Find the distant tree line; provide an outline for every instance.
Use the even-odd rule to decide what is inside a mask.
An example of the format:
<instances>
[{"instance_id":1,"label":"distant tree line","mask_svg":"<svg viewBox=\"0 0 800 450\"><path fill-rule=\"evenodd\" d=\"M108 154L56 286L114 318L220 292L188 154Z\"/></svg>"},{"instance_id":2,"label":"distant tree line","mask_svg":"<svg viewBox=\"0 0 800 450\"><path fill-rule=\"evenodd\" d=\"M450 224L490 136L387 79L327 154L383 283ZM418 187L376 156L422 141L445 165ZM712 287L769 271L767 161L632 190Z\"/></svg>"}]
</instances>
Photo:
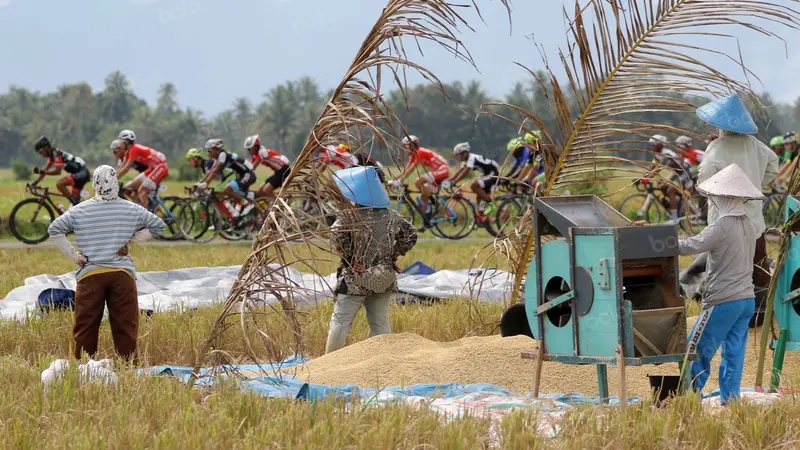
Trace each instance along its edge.
<instances>
[{"instance_id":1,"label":"distant tree line","mask_svg":"<svg viewBox=\"0 0 800 450\"><path fill-rule=\"evenodd\" d=\"M255 104L243 96L232 101L231 107L212 117L207 117L200 111L178 105L176 85L167 82L160 87L155 105L150 105L134 93L126 76L118 71L106 76L104 89L96 92L86 83L64 84L54 92L42 94L13 85L0 99L0 166L7 167L13 159L21 159L29 163L41 162L32 150L33 142L42 134L50 136L57 145L82 157L93 165L113 162L109 146L120 130L127 128L136 131L139 142L164 152L171 161L182 161L182 155L191 147L201 146L209 138L222 138L231 150L240 151L245 136L258 133L265 143L292 157L296 156L305 141L307 134L329 97L311 77L304 77L275 86L263 95L260 103ZM426 147L445 150L460 142L469 141L474 149L498 160L505 159L505 144L518 133L516 127L500 119L481 114L481 105L491 101L503 101L535 112L553 126L545 93L538 84L531 80L516 83L503 99L491 98L478 81L449 83L445 85L447 100L438 88L429 84L420 84L406 90L408 106L399 90L388 94L389 103L411 133L417 135ZM761 97L764 103L771 106L758 120L762 139L800 128L800 98L791 105L773 102L768 94ZM650 117L637 119L675 125L701 126L693 114L682 117L653 111Z\"/></svg>"}]
</instances>

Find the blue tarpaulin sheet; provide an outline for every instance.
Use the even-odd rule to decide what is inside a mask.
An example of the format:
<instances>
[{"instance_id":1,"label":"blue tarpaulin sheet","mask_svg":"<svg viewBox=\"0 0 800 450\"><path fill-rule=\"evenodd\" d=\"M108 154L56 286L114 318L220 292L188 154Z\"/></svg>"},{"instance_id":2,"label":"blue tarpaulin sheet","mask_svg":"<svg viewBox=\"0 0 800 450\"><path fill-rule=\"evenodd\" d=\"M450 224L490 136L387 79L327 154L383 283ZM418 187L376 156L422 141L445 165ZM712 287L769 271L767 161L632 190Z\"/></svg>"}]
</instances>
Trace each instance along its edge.
<instances>
[{"instance_id":1,"label":"blue tarpaulin sheet","mask_svg":"<svg viewBox=\"0 0 800 450\"><path fill-rule=\"evenodd\" d=\"M249 365L225 366L215 369L218 376L225 377L225 373L238 373L243 376L241 383L244 388L266 397L304 399L312 401L328 397L332 397L344 399L373 397L379 394L383 396L400 397L456 398L475 393L490 393L506 396L520 396L497 385L482 383L463 385L453 383L445 384L419 384L401 387L397 386L374 389L351 385L328 386L304 382L290 374L274 375L267 376L259 369L259 365L251 364ZM159 375L174 376L184 383L188 382L192 371L192 367L178 366L158 366L139 370L139 375ZM540 398L570 404L600 404L600 398L577 393L557 393L546 395L540 395ZM298 355L287 358L279 363L266 363L260 365L263 371L270 372L282 369L287 369L308 362L308 358ZM218 378L212 376L211 369L201 369L196 385L212 386ZM609 401L612 405L619 402L613 396ZM641 398L630 398L628 402L637 402Z\"/></svg>"}]
</instances>

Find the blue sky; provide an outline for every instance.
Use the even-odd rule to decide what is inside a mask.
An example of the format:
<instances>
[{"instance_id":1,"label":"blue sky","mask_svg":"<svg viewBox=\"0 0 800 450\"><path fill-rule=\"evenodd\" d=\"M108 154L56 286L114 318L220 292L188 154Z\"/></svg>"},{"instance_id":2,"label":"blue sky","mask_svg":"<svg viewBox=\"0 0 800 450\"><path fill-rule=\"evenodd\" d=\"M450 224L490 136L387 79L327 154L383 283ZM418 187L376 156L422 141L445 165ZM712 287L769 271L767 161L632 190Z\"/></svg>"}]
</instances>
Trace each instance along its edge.
<instances>
[{"instance_id":1,"label":"blue sky","mask_svg":"<svg viewBox=\"0 0 800 450\"><path fill-rule=\"evenodd\" d=\"M20 85L33 90L48 91L63 83L85 81L100 89L107 74L118 69L128 76L136 93L152 103L160 84L169 80L177 85L180 103L213 114L228 107L235 97L243 96L259 102L262 94L277 83L310 74L326 89L336 86L364 37L385 4L380 0L0 0L0 56L0 88L5 92L10 84ZM547 50L551 64L557 64L556 48L566 42L561 0L516 0L513 5L513 33L509 28L505 12L497 0L491 1L480 2L486 23L479 22L472 13L466 13L475 32L465 30L462 39L477 63L479 71L434 48L418 60L445 81L479 79L490 94L500 96L507 92L515 81L527 79L526 73L513 62L541 68L541 58L527 35L532 35ZM760 77L764 86L756 85L756 89L769 91L779 100L792 101L800 95L800 41L796 32L780 31L790 45L787 59L782 42L746 33L740 41L747 65ZM731 73L735 66L716 56L708 61ZM734 42L727 49L737 51Z\"/></svg>"}]
</instances>

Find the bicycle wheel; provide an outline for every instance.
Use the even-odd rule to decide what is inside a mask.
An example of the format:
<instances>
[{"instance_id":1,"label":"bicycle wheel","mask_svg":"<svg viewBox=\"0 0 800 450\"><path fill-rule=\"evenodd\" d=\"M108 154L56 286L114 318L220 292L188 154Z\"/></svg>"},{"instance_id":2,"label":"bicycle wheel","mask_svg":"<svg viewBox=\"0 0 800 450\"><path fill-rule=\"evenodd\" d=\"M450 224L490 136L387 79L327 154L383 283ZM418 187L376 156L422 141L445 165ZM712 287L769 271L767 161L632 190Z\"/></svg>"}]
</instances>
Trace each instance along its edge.
<instances>
[{"instance_id":1,"label":"bicycle wheel","mask_svg":"<svg viewBox=\"0 0 800 450\"><path fill-rule=\"evenodd\" d=\"M707 198L698 193L694 193L688 200L682 200L681 211L682 219L680 225L686 236L690 237L700 232L706 225L705 219L707 210Z\"/></svg>"},{"instance_id":2,"label":"bicycle wheel","mask_svg":"<svg viewBox=\"0 0 800 450\"><path fill-rule=\"evenodd\" d=\"M183 199L176 197L167 197L157 200L153 213L164 221L166 228L164 232L155 238L171 241L183 239L184 236L178 223L177 214L179 211Z\"/></svg>"},{"instance_id":3,"label":"bicycle wheel","mask_svg":"<svg viewBox=\"0 0 800 450\"><path fill-rule=\"evenodd\" d=\"M179 225L183 234L188 239L196 242L205 243L209 242L215 238L220 232L222 227L222 213L213 205L202 199L190 199L183 202L179 216Z\"/></svg>"},{"instance_id":4,"label":"bicycle wheel","mask_svg":"<svg viewBox=\"0 0 800 450\"><path fill-rule=\"evenodd\" d=\"M434 228L443 236L450 239L462 239L471 233L475 225L475 210L471 203L465 199L460 197L451 197L446 199L439 197L437 200L436 210L431 221L434 225Z\"/></svg>"},{"instance_id":5,"label":"bicycle wheel","mask_svg":"<svg viewBox=\"0 0 800 450\"><path fill-rule=\"evenodd\" d=\"M655 197L650 196L649 204L646 205L648 197L646 194L634 194L624 199L619 208L619 212L631 221L644 220L652 224L658 224L662 222L662 213L660 205Z\"/></svg>"},{"instance_id":6,"label":"bicycle wheel","mask_svg":"<svg viewBox=\"0 0 800 450\"><path fill-rule=\"evenodd\" d=\"M773 194L763 201L762 210L766 227L766 233L773 235L779 234L777 228L781 226L784 222L785 194Z\"/></svg>"},{"instance_id":7,"label":"bicycle wheel","mask_svg":"<svg viewBox=\"0 0 800 450\"><path fill-rule=\"evenodd\" d=\"M413 227L418 230L422 228L423 224L422 217L417 214L416 210L409 202L407 198L404 198L400 203L396 205L395 210L407 221L412 224Z\"/></svg>"},{"instance_id":8,"label":"bicycle wheel","mask_svg":"<svg viewBox=\"0 0 800 450\"><path fill-rule=\"evenodd\" d=\"M14 207L9 217L9 224L11 232L17 239L26 244L33 245L43 242L49 238L48 229L50 225L55 219L54 211L48 203L41 203L40 199L34 198L29 198L21 201Z\"/></svg>"},{"instance_id":9,"label":"bicycle wheel","mask_svg":"<svg viewBox=\"0 0 800 450\"><path fill-rule=\"evenodd\" d=\"M495 226L499 235L505 235L515 229L525 212L521 201L513 197L509 197L502 201L499 205L495 215Z\"/></svg>"}]
</instances>

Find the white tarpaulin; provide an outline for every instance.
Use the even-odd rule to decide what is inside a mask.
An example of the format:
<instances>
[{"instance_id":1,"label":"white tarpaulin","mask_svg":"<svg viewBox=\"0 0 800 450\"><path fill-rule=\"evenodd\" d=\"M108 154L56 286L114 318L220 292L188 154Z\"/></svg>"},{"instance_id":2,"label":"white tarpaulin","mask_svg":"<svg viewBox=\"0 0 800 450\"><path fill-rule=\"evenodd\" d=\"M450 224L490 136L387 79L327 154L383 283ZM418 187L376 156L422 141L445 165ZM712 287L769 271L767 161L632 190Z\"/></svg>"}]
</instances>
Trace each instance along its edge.
<instances>
[{"instance_id":1,"label":"white tarpaulin","mask_svg":"<svg viewBox=\"0 0 800 450\"><path fill-rule=\"evenodd\" d=\"M139 272L137 282L139 306L141 310L164 311L179 308L194 309L225 300L242 266L204 267L172 270L163 272ZM486 302L502 302L509 294L513 286L513 277L507 272L490 269L485 271L478 270L440 271L430 275L398 274L398 287L401 292L430 298L470 297ZM60 276L42 275L27 278L23 285L12 290L4 300L0 301L0 319L23 318L27 311L35 311L38 295L45 289L54 288L75 290L76 284L74 273L68 273ZM311 304L332 298L332 289L335 285L335 274L323 277L289 268L287 277L297 286L295 301ZM277 298L265 292L258 300L274 302ZM278 266L270 266L274 271Z\"/></svg>"}]
</instances>

